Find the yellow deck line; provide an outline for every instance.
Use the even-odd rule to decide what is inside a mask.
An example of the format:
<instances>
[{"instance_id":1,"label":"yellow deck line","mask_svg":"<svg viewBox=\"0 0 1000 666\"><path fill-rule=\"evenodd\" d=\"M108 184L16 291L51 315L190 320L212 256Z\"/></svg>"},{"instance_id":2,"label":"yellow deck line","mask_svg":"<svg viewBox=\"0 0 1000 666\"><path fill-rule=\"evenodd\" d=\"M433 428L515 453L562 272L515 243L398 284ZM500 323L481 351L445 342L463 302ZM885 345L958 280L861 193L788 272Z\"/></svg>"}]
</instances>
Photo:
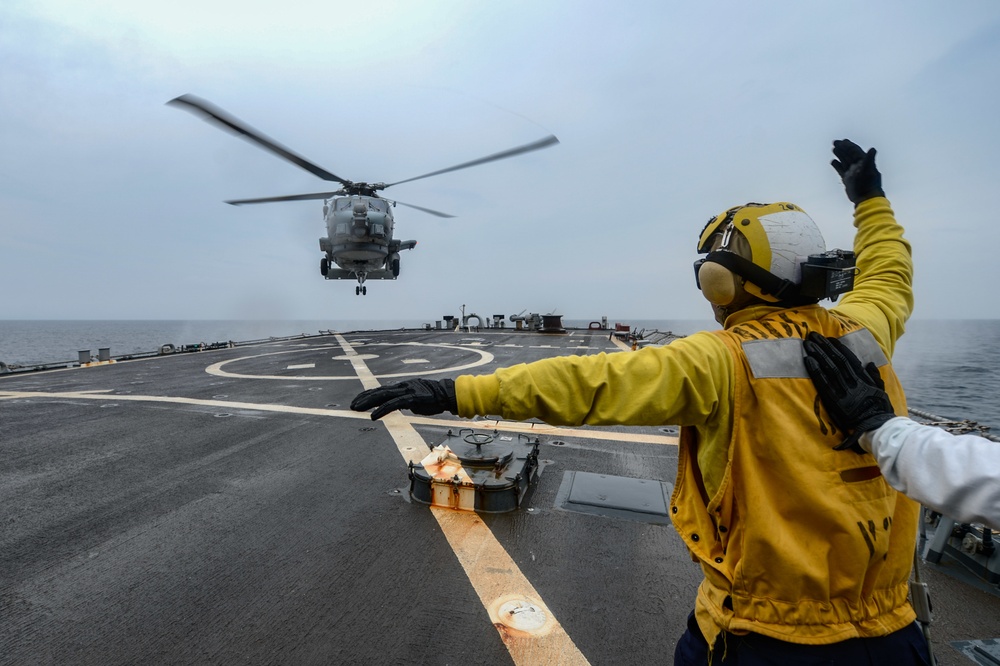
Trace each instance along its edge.
<instances>
[{"instance_id":1,"label":"yellow deck line","mask_svg":"<svg viewBox=\"0 0 1000 666\"><path fill-rule=\"evenodd\" d=\"M433 513L515 663L524 666L539 664L585 664L589 663L513 560L489 529L475 513L435 508L431 508ZM421 459L430 450L407 418L395 411L382 419L405 460ZM544 614L545 620L534 633L518 631L509 627L500 616L505 602L522 603L534 613ZM378 381L344 337L336 335L366 389L378 387Z\"/></svg>"},{"instance_id":2,"label":"yellow deck line","mask_svg":"<svg viewBox=\"0 0 1000 666\"><path fill-rule=\"evenodd\" d=\"M624 351L631 351L631 346L627 344L616 336L612 335L611 338L611 342Z\"/></svg>"}]
</instances>

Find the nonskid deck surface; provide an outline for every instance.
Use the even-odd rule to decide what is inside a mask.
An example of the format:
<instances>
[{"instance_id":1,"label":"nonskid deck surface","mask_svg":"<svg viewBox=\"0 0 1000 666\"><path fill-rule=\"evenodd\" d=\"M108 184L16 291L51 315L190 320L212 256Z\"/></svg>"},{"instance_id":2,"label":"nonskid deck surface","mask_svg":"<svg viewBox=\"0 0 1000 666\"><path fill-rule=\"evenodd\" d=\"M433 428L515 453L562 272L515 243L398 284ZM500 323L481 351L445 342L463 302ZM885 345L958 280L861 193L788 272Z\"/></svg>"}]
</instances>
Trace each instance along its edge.
<instances>
[{"instance_id":1,"label":"nonskid deck surface","mask_svg":"<svg viewBox=\"0 0 1000 666\"><path fill-rule=\"evenodd\" d=\"M347 406L361 389L411 376L452 377L557 355L620 352L606 331L571 331L563 336L493 330L481 332L393 331L345 333L95 367L0 377L0 664L12 663L569 663L669 663L702 575L663 516L618 510L581 511L566 503L566 484L578 475L672 483L676 470L676 441L673 428L576 428L397 414L375 423ZM408 499L407 464L466 428L507 438L538 437L542 473L518 511L478 515L428 507ZM1000 636L1000 600L932 571L924 573L932 588L937 619L933 634L940 663L968 663L946 642Z\"/></svg>"}]
</instances>

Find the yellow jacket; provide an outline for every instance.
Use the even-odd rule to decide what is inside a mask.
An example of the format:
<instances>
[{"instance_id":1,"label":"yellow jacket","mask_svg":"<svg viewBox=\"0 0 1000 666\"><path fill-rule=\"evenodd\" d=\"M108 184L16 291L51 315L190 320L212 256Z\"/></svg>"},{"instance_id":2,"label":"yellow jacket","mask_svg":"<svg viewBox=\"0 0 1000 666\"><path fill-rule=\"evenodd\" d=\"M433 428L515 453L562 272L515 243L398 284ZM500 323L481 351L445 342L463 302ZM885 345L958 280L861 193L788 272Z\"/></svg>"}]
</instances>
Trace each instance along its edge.
<instances>
[{"instance_id":1,"label":"yellow jacket","mask_svg":"<svg viewBox=\"0 0 1000 666\"><path fill-rule=\"evenodd\" d=\"M492 375L457 377L456 388L460 416L497 415L505 419L520 420L536 417L554 425L677 425L693 427L699 441L695 457L689 455L685 464L697 469L704 489L703 504L718 494L726 476L734 433L737 384L736 357L721 335L703 331L661 347L650 347L636 352L553 358L498 370ZM878 196L856 206L854 223L857 229L854 246L859 272L854 288L829 313L852 329L860 326L870 331L884 355L889 359L912 311L912 261L909 247L886 199ZM725 323L726 330L782 312L778 307L756 306L734 313ZM833 642L847 637L841 627L819 628L806 642ZM710 642L722 628L702 607L699 594L699 623ZM754 438L771 439L772 433L754 432ZM911 556L913 542L899 545ZM678 482L688 472L679 465ZM806 385L802 390L815 397L815 391ZM829 441L816 442L816 446L826 448ZM880 633L891 633L885 626Z\"/></svg>"},{"instance_id":2,"label":"yellow jacket","mask_svg":"<svg viewBox=\"0 0 1000 666\"><path fill-rule=\"evenodd\" d=\"M721 485L711 496L704 490L699 468L694 459L700 447L697 428L682 427L677 481L671 503L673 524L705 572L696 603L696 618L710 645L721 629L741 634L750 631L798 643L830 643L852 638L884 635L912 623L915 618L906 598L917 525L918 506L889 487L871 456L833 449L844 437L818 407L816 392L804 367L801 337L807 330L842 339L864 360L877 362L897 412L907 413L901 386L871 333L848 318L815 305L776 312L716 333L735 361L734 423Z\"/></svg>"}]
</instances>

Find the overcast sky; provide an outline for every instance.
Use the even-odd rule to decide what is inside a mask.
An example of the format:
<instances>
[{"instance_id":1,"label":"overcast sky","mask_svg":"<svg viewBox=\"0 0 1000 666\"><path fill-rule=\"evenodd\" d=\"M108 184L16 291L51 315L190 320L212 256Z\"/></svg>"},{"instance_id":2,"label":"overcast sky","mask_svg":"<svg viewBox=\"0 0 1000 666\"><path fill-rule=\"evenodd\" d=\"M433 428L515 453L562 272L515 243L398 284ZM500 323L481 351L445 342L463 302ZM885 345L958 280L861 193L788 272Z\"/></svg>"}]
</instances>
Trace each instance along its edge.
<instances>
[{"instance_id":1,"label":"overcast sky","mask_svg":"<svg viewBox=\"0 0 1000 666\"><path fill-rule=\"evenodd\" d=\"M281 2L6 0L0 6L0 319L436 319L465 307L481 314L553 311L573 319L711 319L710 309L693 285L696 237L709 217L745 201L793 201L816 219L830 248L852 246L851 206L829 161L831 140L844 137L877 149L885 190L914 247L917 318L1000 318L1000 223L996 194L1000 186L1000 5L994 1L587 2L580 0ZM562 143L540 152L393 187L385 195L457 216L443 220L409 208L396 208L396 238L419 240L416 249L403 253L400 280L370 282L367 297L355 296L353 282L321 279L318 238L326 234L319 201L232 207L222 200L325 191L326 182L165 102L186 92L204 97L323 167L350 180L394 182L556 134Z\"/></svg>"}]
</instances>

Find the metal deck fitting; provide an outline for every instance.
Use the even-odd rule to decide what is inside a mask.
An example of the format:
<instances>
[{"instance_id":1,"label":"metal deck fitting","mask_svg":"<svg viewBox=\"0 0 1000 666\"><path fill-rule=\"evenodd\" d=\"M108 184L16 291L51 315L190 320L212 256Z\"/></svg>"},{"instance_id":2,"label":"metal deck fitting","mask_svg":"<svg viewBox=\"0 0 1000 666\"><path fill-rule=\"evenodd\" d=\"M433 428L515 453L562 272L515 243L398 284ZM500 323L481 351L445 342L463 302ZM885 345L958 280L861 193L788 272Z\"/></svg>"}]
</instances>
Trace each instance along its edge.
<instances>
[{"instance_id":1,"label":"metal deck fitting","mask_svg":"<svg viewBox=\"0 0 1000 666\"><path fill-rule=\"evenodd\" d=\"M419 463L409 466L410 496L413 500L434 506L489 513L509 512L518 508L529 486L537 476L539 438L532 439L522 434L515 436L501 436L497 433L477 433L470 429L461 429L457 436L448 430L448 438Z\"/></svg>"}]
</instances>

